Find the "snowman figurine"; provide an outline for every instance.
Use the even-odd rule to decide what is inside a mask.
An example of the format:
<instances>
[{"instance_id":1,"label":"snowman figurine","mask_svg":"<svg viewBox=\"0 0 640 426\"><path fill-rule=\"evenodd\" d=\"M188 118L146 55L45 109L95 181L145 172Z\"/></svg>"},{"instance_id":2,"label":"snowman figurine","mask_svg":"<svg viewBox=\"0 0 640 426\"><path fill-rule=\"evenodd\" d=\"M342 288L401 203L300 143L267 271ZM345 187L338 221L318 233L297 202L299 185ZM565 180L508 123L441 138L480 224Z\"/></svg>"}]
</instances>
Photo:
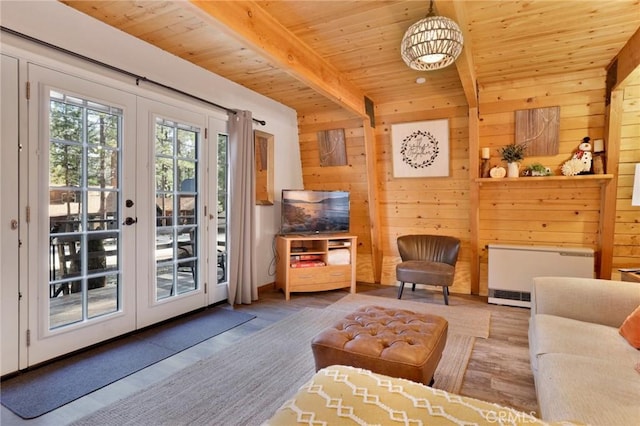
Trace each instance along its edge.
<instances>
[{"instance_id":1,"label":"snowman figurine","mask_svg":"<svg viewBox=\"0 0 640 426\"><path fill-rule=\"evenodd\" d=\"M585 137L578 147L578 150L573 154L572 159L576 159L582 162L582 170L579 174L587 174L591 172L592 160L592 149L589 137Z\"/></svg>"}]
</instances>

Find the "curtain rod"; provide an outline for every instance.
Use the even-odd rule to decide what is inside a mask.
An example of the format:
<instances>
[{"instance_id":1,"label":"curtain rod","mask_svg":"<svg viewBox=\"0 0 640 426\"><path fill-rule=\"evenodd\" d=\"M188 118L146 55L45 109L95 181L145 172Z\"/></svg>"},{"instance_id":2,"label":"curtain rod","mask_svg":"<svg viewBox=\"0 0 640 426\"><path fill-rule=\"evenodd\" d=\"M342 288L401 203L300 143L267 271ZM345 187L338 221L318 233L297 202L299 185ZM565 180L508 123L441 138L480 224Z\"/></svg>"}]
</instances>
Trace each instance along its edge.
<instances>
[{"instance_id":1,"label":"curtain rod","mask_svg":"<svg viewBox=\"0 0 640 426\"><path fill-rule=\"evenodd\" d=\"M8 28L4 26L0 26L2 31L41 45L46 47L86 61L125 75L134 78L137 86L139 86L141 82L145 82L191 98L225 111L229 113L237 114L235 110L231 109L194 95L164 84L133 73L128 71L69 50L61 47L16 31ZM257 123L262 125L266 125L266 121L253 118L252 120Z\"/></svg>"}]
</instances>

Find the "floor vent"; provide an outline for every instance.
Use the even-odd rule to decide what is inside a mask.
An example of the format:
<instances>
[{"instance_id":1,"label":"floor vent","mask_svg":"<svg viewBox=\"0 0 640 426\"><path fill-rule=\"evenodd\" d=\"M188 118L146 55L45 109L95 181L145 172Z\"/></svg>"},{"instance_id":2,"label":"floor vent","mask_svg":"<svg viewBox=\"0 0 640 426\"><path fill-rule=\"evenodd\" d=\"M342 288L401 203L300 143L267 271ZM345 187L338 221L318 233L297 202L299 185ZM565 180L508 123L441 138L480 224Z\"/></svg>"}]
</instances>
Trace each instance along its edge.
<instances>
[{"instance_id":1,"label":"floor vent","mask_svg":"<svg viewBox=\"0 0 640 426\"><path fill-rule=\"evenodd\" d=\"M528 292L513 291L507 290L490 289L489 293L489 297L493 299L508 300L520 301L527 302L531 302L531 294Z\"/></svg>"}]
</instances>

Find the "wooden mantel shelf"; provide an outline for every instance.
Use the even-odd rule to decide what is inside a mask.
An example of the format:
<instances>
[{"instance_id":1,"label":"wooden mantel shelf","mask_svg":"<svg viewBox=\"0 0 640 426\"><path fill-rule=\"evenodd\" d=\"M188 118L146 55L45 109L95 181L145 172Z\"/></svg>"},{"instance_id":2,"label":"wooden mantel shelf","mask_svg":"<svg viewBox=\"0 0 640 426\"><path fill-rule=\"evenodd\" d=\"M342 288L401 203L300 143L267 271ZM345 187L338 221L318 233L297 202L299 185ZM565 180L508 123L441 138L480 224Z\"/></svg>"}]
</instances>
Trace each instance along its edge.
<instances>
[{"instance_id":1,"label":"wooden mantel shelf","mask_svg":"<svg viewBox=\"0 0 640 426\"><path fill-rule=\"evenodd\" d=\"M482 184L487 183L514 182L526 183L527 182L554 181L575 181L579 180L598 181L605 183L609 181L613 178L613 174L593 174L591 175L565 176L541 176L531 177L525 176L514 178L475 178L475 182Z\"/></svg>"}]
</instances>

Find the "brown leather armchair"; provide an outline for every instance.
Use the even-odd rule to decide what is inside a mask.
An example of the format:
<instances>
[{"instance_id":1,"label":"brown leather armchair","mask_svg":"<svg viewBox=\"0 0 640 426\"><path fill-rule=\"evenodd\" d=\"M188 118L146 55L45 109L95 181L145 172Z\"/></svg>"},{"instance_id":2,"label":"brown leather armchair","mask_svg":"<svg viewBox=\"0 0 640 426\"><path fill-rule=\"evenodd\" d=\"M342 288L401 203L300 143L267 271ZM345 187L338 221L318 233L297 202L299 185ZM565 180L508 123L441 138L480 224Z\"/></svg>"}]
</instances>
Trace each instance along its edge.
<instances>
[{"instance_id":1,"label":"brown leather armchair","mask_svg":"<svg viewBox=\"0 0 640 426\"><path fill-rule=\"evenodd\" d=\"M455 270L460 244L460 240L454 237L437 235L404 235L397 238L397 243L402 262L396 266L396 276L400 283L398 298L400 300L406 282L413 283L412 291L415 291L416 284L425 284L443 287L444 302L448 306L448 287L453 284Z\"/></svg>"}]
</instances>

